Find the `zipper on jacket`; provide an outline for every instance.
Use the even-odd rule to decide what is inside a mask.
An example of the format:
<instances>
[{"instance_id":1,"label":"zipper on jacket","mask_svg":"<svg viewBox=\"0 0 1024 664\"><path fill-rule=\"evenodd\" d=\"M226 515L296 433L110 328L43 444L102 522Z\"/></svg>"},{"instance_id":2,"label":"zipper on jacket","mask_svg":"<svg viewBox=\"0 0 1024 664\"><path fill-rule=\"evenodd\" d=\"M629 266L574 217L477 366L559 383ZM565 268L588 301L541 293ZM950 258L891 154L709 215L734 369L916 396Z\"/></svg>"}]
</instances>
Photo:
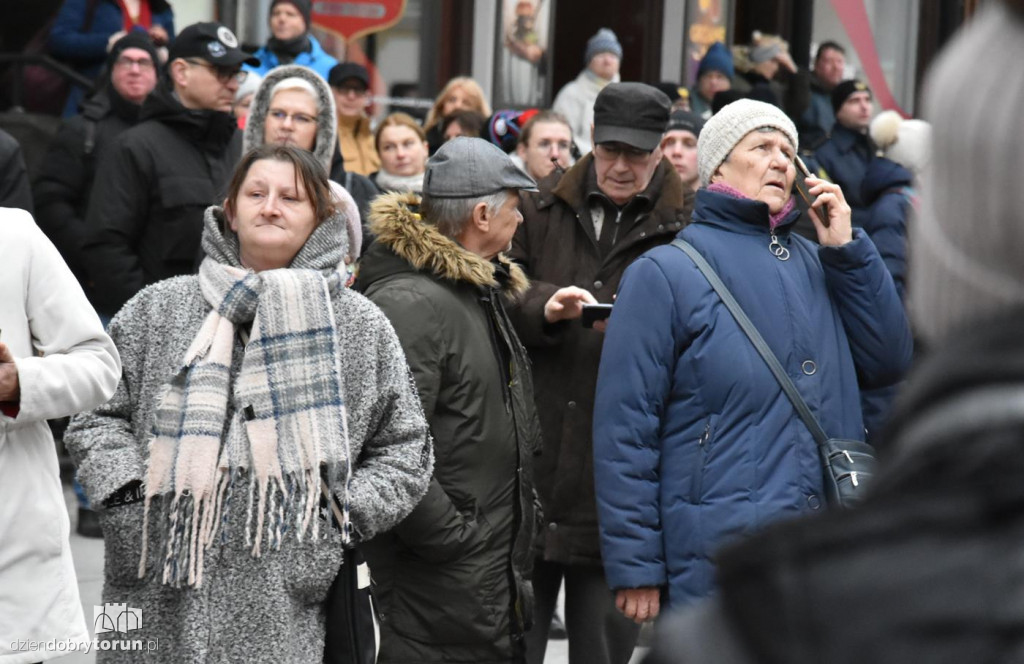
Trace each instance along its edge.
<instances>
[{"instance_id":1,"label":"zipper on jacket","mask_svg":"<svg viewBox=\"0 0 1024 664\"><path fill-rule=\"evenodd\" d=\"M786 247L782 245L774 231L772 231L770 235L770 240L769 249L773 254L777 258L781 261L787 261L790 257L790 251Z\"/></svg>"},{"instance_id":2,"label":"zipper on jacket","mask_svg":"<svg viewBox=\"0 0 1024 664\"><path fill-rule=\"evenodd\" d=\"M620 227L620 223L623 211L621 208L617 208L616 217L614 223L615 224L612 239L611 245L612 249L616 245Z\"/></svg>"}]
</instances>

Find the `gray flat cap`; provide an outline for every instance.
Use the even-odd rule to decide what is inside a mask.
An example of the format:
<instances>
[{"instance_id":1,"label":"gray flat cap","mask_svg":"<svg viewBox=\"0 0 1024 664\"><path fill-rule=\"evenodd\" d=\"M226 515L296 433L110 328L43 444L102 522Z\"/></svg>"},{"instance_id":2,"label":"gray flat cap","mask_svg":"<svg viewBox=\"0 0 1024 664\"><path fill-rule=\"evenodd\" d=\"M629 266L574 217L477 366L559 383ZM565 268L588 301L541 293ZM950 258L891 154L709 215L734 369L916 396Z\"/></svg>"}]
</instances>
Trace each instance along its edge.
<instances>
[{"instance_id":1,"label":"gray flat cap","mask_svg":"<svg viewBox=\"0 0 1024 664\"><path fill-rule=\"evenodd\" d=\"M516 166L505 152L490 142L479 138L458 137L444 143L428 161L424 178L423 193L434 198L470 198L486 196L507 189L537 191L536 182Z\"/></svg>"}]
</instances>

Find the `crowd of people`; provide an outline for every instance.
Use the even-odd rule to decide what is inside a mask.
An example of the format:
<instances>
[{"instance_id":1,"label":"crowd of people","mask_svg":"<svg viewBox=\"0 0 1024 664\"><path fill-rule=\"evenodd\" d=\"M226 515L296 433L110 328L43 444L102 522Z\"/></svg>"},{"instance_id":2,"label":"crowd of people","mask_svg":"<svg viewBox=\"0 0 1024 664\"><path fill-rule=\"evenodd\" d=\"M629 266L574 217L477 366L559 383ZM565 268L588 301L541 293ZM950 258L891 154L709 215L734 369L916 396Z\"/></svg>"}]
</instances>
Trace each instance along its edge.
<instances>
[{"instance_id":1,"label":"crowd of people","mask_svg":"<svg viewBox=\"0 0 1024 664\"><path fill-rule=\"evenodd\" d=\"M627 664L646 622L659 622L651 662L898 662L947 644L963 661L1017 648L984 609L995 601L1015 621L1010 591L1018 562L993 543L1018 532L1020 399L1013 338L1020 317L987 322L1023 300L1015 216L1018 190L1002 181L1023 152L1007 114L986 115L987 98L1024 95L1024 86L1000 77L975 82L965 67L1024 34L1024 9L1009 0L985 8L929 78L923 121L876 109L870 86L848 74L843 46L826 40L805 71L778 36L756 33L746 45L712 44L699 64L693 89L620 80L623 45L604 27L585 44L584 69L543 108L493 111L480 84L461 76L445 84L423 123L403 112L370 116L371 76L365 65L331 58L310 33L309 0L270 2L268 43L253 54L216 21L176 28L163 0L95 4L67 0L53 43L89 42L76 52L97 86L68 98L73 107L29 184L21 154L0 140L0 389L0 637L90 642L75 580L56 454L47 420L73 416L62 439L75 464L79 533L105 539L103 601L144 608L144 637L168 644L152 661L323 661L336 626L328 609L349 550L359 549L371 572L381 662L544 662L562 594L570 663ZM773 358L828 438L872 443L883 461L866 500L854 510L834 510L817 434L772 366ZM969 590L967 563L996 563L985 583ZM955 444L977 437L981 456L966 465ZM0 661L38 661L4 639ZM100 661L134 661L135 653L109 649ZM923 367L913 376L911 360L934 347ZM920 612L930 596L950 611ZM998 142L983 126L1004 121Z\"/></svg>"}]
</instances>

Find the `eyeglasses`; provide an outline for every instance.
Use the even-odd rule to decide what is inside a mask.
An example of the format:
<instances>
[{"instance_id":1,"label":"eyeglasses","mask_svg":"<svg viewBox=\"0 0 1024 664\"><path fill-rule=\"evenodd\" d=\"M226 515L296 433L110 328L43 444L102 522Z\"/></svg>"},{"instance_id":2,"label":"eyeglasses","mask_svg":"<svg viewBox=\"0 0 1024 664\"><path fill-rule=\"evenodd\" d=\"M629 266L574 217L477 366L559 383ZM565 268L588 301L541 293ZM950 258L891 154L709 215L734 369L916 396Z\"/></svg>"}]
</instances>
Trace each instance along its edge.
<instances>
[{"instance_id":1,"label":"eyeglasses","mask_svg":"<svg viewBox=\"0 0 1024 664\"><path fill-rule=\"evenodd\" d=\"M291 118L294 124L301 126L311 124L315 122L315 118L302 113L294 113L290 114L282 110L272 109L268 113L269 117L278 122L283 123L290 118Z\"/></svg>"},{"instance_id":2,"label":"eyeglasses","mask_svg":"<svg viewBox=\"0 0 1024 664\"><path fill-rule=\"evenodd\" d=\"M602 143L595 145L593 150L595 155L604 160L615 161L621 156L625 158L628 163L635 164L641 164L654 152L640 149L620 143L613 143Z\"/></svg>"},{"instance_id":3,"label":"eyeglasses","mask_svg":"<svg viewBox=\"0 0 1024 664\"><path fill-rule=\"evenodd\" d=\"M119 68L130 69L134 66L138 66L139 70L144 71L152 71L155 67L153 60L147 57L135 59L125 56L120 56L115 61L114 65Z\"/></svg>"},{"instance_id":4,"label":"eyeglasses","mask_svg":"<svg viewBox=\"0 0 1024 664\"><path fill-rule=\"evenodd\" d=\"M220 66L201 61L197 61L185 58L185 61L190 64L204 67L211 70L221 84L226 84L233 79L240 84L245 81L249 73L248 71L239 69L235 67Z\"/></svg>"}]
</instances>

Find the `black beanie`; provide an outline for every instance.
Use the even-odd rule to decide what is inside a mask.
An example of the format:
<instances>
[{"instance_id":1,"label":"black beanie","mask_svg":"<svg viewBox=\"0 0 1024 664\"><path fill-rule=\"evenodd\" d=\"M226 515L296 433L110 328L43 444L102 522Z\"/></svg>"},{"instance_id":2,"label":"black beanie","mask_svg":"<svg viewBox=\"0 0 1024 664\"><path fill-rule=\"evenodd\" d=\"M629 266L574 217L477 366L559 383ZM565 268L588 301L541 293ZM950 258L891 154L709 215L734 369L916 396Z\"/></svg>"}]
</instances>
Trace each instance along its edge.
<instances>
[{"instance_id":1,"label":"black beanie","mask_svg":"<svg viewBox=\"0 0 1024 664\"><path fill-rule=\"evenodd\" d=\"M147 34L141 31L133 30L115 42L107 56L106 65L106 71L111 71L115 62L123 51L130 48L137 48L146 51L152 59L155 67L160 65L155 46Z\"/></svg>"},{"instance_id":2,"label":"black beanie","mask_svg":"<svg viewBox=\"0 0 1024 664\"><path fill-rule=\"evenodd\" d=\"M275 0L271 3L270 10L270 14L272 15L275 6L283 2L287 2L293 5L303 16L306 26L307 33L311 27L311 4L310 0Z\"/></svg>"},{"instance_id":3,"label":"black beanie","mask_svg":"<svg viewBox=\"0 0 1024 664\"><path fill-rule=\"evenodd\" d=\"M839 110L850 96L857 92L867 92L871 97L871 89L863 82L856 79L849 79L841 82L832 90L831 101L834 113L838 113Z\"/></svg>"}]
</instances>

